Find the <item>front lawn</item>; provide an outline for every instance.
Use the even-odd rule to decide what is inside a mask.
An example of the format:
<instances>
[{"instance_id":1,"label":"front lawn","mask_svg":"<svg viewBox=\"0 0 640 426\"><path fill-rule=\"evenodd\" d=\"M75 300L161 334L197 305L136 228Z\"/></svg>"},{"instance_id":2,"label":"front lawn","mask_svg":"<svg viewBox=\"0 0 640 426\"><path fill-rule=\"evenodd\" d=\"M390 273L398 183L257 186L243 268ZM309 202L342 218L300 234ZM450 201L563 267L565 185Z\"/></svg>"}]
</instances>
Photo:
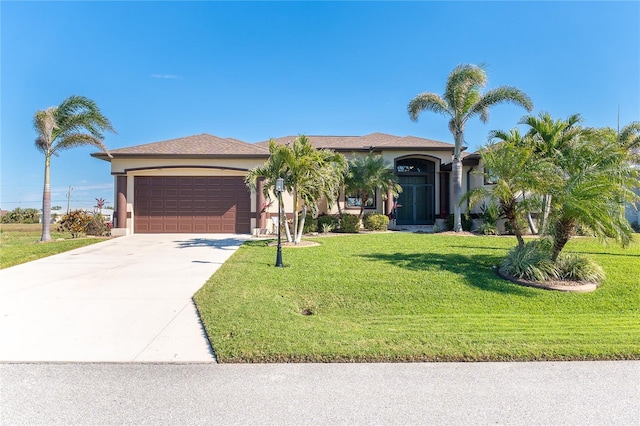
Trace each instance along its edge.
<instances>
[{"instance_id":1,"label":"front lawn","mask_svg":"<svg viewBox=\"0 0 640 426\"><path fill-rule=\"evenodd\" d=\"M52 229L51 234L52 238L52 242L42 243L38 242L42 233L40 224L0 224L0 269L5 268L78 248L105 240L101 238L82 238L72 239L69 233L60 233L55 231L56 225L52 225Z\"/></svg>"},{"instance_id":2,"label":"front lawn","mask_svg":"<svg viewBox=\"0 0 640 426\"><path fill-rule=\"evenodd\" d=\"M219 362L435 361L499 360L640 359L640 238L625 250L613 244L605 248L593 239L573 239L565 250L589 254L606 270L607 278L597 291L584 294L555 292L517 286L498 277L492 269L516 243L514 238L387 233L318 238L319 247L283 248L284 268L274 268L276 249L262 241L249 241L232 256L194 297Z\"/></svg>"}]
</instances>

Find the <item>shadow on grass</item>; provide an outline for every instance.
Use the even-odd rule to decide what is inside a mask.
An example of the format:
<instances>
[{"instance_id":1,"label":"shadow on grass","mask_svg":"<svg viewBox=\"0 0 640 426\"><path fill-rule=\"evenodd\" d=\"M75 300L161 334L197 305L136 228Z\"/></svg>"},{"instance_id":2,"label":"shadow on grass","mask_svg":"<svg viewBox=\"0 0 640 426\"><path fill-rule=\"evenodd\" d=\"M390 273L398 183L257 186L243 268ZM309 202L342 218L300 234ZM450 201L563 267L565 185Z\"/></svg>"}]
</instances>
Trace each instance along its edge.
<instances>
[{"instance_id":1,"label":"shadow on grass","mask_svg":"<svg viewBox=\"0 0 640 426\"><path fill-rule=\"evenodd\" d=\"M493 267L501 262L502 256L478 254L471 256L456 254L418 253L409 253L379 254L373 253L360 256L375 261L382 261L397 267L413 271L435 272L448 271L461 277L461 282L467 285L488 291L505 294L510 294L526 296L533 296L532 292L528 289L523 288L499 277L494 271Z\"/></svg>"},{"instance_id":2,"label":"shadow on grass","mask_svg":"<svg viewBox=\"0 0 640 426\"><path fill-rule=\"evenodd\" d=\"M577 254L596 255L608 256L627 257L640 257L640 254L633 254L613 253L599 252L577 251L567 251L567 253Z\"/></svg>"}]
</instances>

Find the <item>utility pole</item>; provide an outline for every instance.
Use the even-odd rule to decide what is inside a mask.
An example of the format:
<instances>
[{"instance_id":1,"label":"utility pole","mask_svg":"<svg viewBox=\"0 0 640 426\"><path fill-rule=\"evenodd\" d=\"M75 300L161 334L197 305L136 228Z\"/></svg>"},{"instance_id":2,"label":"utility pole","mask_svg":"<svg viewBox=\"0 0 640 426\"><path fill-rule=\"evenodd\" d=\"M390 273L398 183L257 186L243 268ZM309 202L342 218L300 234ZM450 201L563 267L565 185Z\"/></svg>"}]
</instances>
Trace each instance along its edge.
<instances>
[{"instance_id":1,"label":"utility pole","mask_svg":"<svg viewBox=\"0 0 640 426\"><path fill-rule=\"evenodd\" d=\"M68 201L67 206L67 216L70 212L70 199L71 191L74 189L70 186L69 185L68 191L66 195Z\"/></svg>"}]
</instances>

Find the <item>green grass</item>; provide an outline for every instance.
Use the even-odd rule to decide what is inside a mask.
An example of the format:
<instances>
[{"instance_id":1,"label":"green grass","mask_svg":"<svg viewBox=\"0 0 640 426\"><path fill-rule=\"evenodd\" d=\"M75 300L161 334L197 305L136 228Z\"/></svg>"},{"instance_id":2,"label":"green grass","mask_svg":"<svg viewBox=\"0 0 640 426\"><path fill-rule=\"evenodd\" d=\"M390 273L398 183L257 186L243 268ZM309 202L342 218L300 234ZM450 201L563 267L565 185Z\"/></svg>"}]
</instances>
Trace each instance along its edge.
<instances>
[{"instance_id":1,"label":"green grass","mask_svg":"<svg viewBox=\"0 0 640 426\"><path fill-rule=\"evenodd\" d=\"M275 249L258 240L245 244L220 268L194 297L209 337L220 362L294 362L517 360L640 359L640 239L625 249L612 245L604 247L594 240L582 238L571 240L565 251L590 255L606 270L607 278L597 291L583 294L555 292L517 286L498 277L492 270L515 244L513 237L473 237L394 233L316 238L321 247L283 248L284 268L274 268Z\"/></svg>"},{"instance_id":2,"label":"green grass","mask_svg":"<svg viewBox=\"0 0 640 426\"><path fill-rule=\"evenodd\" d=\"M67 233L60 233L55 231L56 226L52 224L52 241L45 243L38 242L41 236L41 224L0 224L0 269L24 263L41 258L64 252L77 248L103 241L103 238L85 238L71 239L71 235Z\"/></svg>"}]
</instances>

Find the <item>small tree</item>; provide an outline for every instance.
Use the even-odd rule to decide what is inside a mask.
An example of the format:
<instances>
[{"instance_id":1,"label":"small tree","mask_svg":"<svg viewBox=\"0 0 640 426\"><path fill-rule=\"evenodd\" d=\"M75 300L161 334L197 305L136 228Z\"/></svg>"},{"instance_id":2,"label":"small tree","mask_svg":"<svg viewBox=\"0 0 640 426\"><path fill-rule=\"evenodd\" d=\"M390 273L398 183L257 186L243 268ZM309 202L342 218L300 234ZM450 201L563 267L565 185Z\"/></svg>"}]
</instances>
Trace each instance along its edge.
<instances>
[{"instance_id":1,"label":"small tree","mask_svg":"<svg viewBox=\"0 0 640 426\"><path fill-rule=\"evenodd\" d=\"M361 199L359 218L362 219L367 201L380 189L382 199L387 199L387 193L390 191L395 198L402 191L402 187L398 183L398 177L392 172L392 167L385 162L382 156L370 154L365 157L358 157L348 161L348 170L344 179L345 192L350 193L356 193L360 195Z\"/></svg>"},{"instance_id":2,"label":"small tree","mask_svg":"<svg viewBox=\"0 0 640 426\"><path fill-rule=\"evenodd\" d=\"M533 149L504 141L486 147L480 150L485 176L490 176L495 180L495 184L489 189L482 187L475 188L464 195L462 201L469 200L471 205L475 205L488 198L492 202L496 202L511 228L521 248L525 246L521 231L525 213L531 209L531 198L526 199L525 194L530 191L544 191L556 178L555 167L549 161L534 159ZM520 135L517 130L511 130L512 136L516 138Z\"/></svg>"},{"instance_id":3,"label":"small tree","mask_svg":"<svg viewBox=\"0 0 640 426\"><path fill-rule=\"evenodd\" d=\"M276 179L283 178L286 190L293 197L293 236L290 232L286 220L279 218L279 223L284 223L288 242L300 243L308 209L315 209L317 203L323 196L330 199L337 192L340 185L341 169L346 168L346 161L342 155L329 150L318 150L312 146L307 137L303 135L295 139L292 146L276 144L274 140L270 142L270 156L268 161L262 166L251 169L245 178L245 182L250 189L256 191L256 178L265 177L264 194L268 197L275 187ZM280 209L284 214L284 203ZM298 212L301 208L302 212L299 219Z\"/></svg>"},{"instance_id":4,"label":"small tree","mask_svg":"<svg viewBox=\"0 0 640 426\"><path fill-rule=\"evenodd\" d=\"M549 190L552 197L550 220L553 240L552 260L556 260L567 243L575 233L577 226L587 227L594 235L602 239L613 238L624 246L631 241L633 231L624 215L625 202L635 202L639 199L632 189L637 183L640 175L632 166L630 152L619 140L611 129L582 129L579 137L574 138L563 151L561 158L555 158L561 166L562 179Z\"/></svg>"}]
</instances>

